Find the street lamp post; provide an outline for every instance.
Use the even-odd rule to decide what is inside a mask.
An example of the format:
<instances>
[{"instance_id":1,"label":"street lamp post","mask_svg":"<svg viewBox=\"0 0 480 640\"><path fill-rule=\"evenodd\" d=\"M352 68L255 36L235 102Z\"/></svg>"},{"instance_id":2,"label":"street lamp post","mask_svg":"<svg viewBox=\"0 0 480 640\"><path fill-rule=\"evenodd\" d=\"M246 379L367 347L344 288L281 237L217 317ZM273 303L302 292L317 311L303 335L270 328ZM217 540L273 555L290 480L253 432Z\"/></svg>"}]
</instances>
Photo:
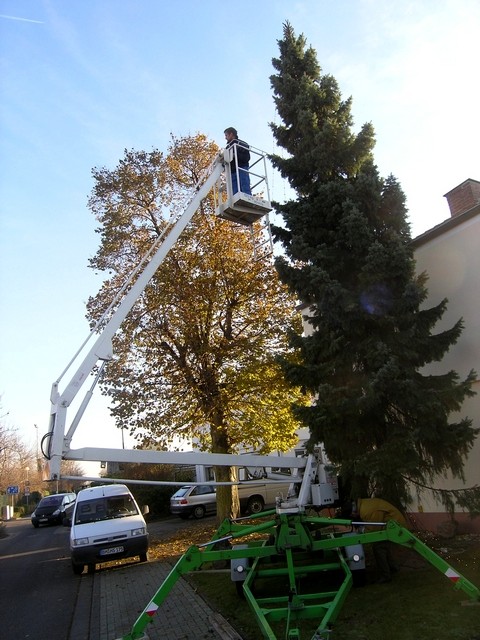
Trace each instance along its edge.
<instances>
[{"instance_id":1,"label":"street lamp post","mask_svg":"<svg viewBox=\"0 0 480 640\"><path fill-rule=\"evenodd\" d=\"M27 511L28 513L29 499L30 491L29 472L30 468L28 467L29 466L25 467L26 474L25 487L24 494L26 498Z\"/></svg>"}]
</instances>

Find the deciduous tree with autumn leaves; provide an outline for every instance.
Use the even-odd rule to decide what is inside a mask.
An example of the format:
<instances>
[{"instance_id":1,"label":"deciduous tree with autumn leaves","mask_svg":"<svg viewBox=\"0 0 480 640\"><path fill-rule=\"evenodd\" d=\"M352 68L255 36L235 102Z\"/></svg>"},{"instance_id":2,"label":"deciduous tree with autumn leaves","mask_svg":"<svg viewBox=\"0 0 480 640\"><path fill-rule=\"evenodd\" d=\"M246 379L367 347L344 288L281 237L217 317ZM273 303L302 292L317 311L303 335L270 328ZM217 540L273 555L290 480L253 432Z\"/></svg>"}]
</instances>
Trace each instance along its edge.
<instances>
[{"instance_id":1,"label":"deciduous tree with autumn leaves","mask_svg":"<svg viewBox=\"0 0 480 640\"><path fill-rule=\"evenodd\" d=\"M290 449L296 442L295 431L299 426L290 409L293 402L305 401L298 391L285 383L277 358L291 352L286 336L292 330L300 331L300 320L293 297L280 282L267 247L254 250L251 229L215 217L213 199L206 198L192 221L164 261L114 338L114 358L108 365L102 379L102 389L113 401L111 412L119 428L127 428L142 447L171 448L181 438L193 439L202 450L218 453L236 453L242 446L264 452ZM106 309L130 272L194 195L196 185L218 151L217 146L201 134L180 138L172 137L167 151L126 151L115 169L97 168L93 170L94 186L89 205L99 223L100 245L90 264L92 268L109 274L100 291L88 303L88 317L93 324ZM238 514L238 496L227 487L218 487L217 498L220 518ZM217 481L234 480L233 470L219 467L215 470ZM257 241L263 232L259 224L252 229Z\"/></svg>"}]
</instances>

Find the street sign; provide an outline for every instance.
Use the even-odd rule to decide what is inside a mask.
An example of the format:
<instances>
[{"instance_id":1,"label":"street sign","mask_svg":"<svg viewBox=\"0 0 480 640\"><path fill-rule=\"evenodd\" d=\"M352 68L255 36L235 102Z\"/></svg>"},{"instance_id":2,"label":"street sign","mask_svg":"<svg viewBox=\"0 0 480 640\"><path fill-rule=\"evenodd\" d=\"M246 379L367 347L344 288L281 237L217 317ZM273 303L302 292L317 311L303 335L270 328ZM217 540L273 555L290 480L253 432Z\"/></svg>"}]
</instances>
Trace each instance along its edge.
<instances>
[{"instance_id":1,"label":"street sign","mask_svg":"<svg viewBox=\"0 0 480 640\"><path fill-rule=\"evenodd\" d=\"M17 486L13 485L14 486L8 486L7 489L7 494L18 494L19 492L19 488L17 484Z\"/></svg>"},{"instance_id":2,"label":"street sign","mask_svg":"<svg viewBox=\"0 0 480 640\"><path fill-rule=\"evenodd\" d=\"M25 486L24 491L24 495L26 496L30 495L30 488L29 486Z\"/></svg>"}]
</instances>

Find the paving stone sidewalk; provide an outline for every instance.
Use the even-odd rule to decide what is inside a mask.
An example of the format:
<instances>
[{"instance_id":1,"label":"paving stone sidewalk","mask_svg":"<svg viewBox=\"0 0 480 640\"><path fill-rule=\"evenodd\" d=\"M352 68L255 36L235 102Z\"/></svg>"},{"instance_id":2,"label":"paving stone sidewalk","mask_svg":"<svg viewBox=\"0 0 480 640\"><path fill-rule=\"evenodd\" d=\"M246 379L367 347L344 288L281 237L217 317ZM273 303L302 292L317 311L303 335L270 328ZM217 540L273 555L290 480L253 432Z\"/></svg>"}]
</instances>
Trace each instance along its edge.
<instances>
[{"instance_id":1,"label":"paving stone sidewalk","mask_svg":"<svg viewBox=\"0 0 480 640\"><path fill-rule=\"evenodd\" d=\"M94 598L99 598L99 616L93 616L90 622L90 640L115 640L129 633L134 622L150 601L171 569L168 563L154 561L101 572L95 574ZM149 640L243 640L223 617L213 611L184 579L180 577L146 629Z\"/></svg>"}]
</instances>

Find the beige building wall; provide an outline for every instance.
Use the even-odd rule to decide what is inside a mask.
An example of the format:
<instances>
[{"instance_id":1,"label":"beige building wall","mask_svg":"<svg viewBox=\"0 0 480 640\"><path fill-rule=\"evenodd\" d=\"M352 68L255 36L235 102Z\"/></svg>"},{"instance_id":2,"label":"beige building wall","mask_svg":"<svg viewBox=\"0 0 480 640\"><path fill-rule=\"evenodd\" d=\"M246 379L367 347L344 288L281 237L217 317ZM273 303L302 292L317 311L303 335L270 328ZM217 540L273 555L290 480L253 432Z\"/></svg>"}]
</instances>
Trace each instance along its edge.
<instances>
[{"instance_id":1,"label":"beige building wall","mask_svg":"<svg viewBox=\"0 0 480 640\"><path fill-rule=\"evenodd\" d=\"M464 330L458 341L439 363L430 364L424 371L437 375L454 370L464 379L472 368L480 375L480 289L479 285L480 267L480 206L477 205L463 214L455 214L443 223L414 240L416 267L417 273L427 272L429 277L427 284L428 296L425 307L433 307L444 298L448 299L447 311L433 331L440 331L450 328L461 316L464 321ZM450 518L441 504L436 502L430 492L426 491L412 505L413 516L419 526L432 530ZM436 480L435 486L441 489L456 489L480 486L480 437L476 442L465 464L465 481L447 477ZM458 415L471 417L475 427L480 427L480 381L473 386L478 395L466 399ZM464 512L456 512L455 519L459 525L459 532L480 532L480 517L472 519Z\"/></svg>"}]
</instances>

